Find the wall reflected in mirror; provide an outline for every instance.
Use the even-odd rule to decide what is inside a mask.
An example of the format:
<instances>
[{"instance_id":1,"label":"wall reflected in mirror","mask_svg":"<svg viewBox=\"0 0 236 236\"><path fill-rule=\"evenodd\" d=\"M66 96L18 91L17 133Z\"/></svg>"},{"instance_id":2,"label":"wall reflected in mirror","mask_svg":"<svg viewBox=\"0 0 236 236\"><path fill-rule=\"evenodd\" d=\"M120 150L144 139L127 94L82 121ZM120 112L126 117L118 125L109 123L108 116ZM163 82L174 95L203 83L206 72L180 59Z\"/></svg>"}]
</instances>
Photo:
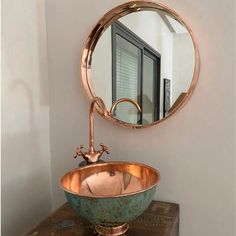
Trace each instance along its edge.
<instances>
[{"instance_id":1,"label":"wall reflected in mirror","mask_svg":"<svg viewBox=\"0 0 236 236\"><path fill-rule=\"evenodd\" d=\"M129 14L112 23L112 25L105 30L98 42L92 56L92 79L91 83L94 89L95 95L101 97L104 101L107 107L111 107L112 103L120 98L130 98L138 102L143 112L139 112L132 104L119 104L116 109L114 115L118 119L133 124L150 124L167 116L181 101L189 90L193 78L195 62L195 52L192 39L187 29L179 22L170 15L162 10L150 11L146 10Z\"/></svg>"}]
</instances>

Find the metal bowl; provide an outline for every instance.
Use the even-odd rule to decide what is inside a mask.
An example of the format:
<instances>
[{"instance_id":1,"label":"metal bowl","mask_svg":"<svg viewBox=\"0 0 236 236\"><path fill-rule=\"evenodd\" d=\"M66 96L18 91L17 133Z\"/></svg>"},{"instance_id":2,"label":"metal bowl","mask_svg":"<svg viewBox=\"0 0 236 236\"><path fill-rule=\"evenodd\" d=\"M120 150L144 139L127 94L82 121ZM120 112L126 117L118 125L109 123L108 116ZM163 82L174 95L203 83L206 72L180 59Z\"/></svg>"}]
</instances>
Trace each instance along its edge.
<instances>
[{"instance_id":1,"label":"metal bowl","mask_svg":"<svg viewBox=\"0 0 236 236\"><path fill-rule=\"evenodd\" d=\"M128 228L123 224L134 219L147 209L153 198L160 175L158 171L149 166L143 164L126 162L110 162L108 163L104 163L94 164L72 170L64 175L61 180L60 185L64 191L67 199L71 206L79 215L95 225L99 225L100 228L104 226L109 227L114 231L116 227L123 229L122 233L124 233ZM102 235L119 235L119 233L115 234L104 234Z\"/></svg>"}]
</instances>

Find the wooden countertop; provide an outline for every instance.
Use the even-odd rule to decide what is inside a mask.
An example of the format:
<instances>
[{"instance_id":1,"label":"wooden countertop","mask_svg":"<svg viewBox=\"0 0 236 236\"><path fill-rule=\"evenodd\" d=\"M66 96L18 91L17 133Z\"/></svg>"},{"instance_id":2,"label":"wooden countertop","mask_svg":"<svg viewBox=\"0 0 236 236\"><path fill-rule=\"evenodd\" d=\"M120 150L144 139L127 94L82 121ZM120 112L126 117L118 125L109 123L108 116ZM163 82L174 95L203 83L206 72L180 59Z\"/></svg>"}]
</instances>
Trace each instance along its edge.
<instances>
[{"instance_id":1,"label":"wooden countertop","mask_svg":"<svg viewBox=\"0 0 236 236\"><path fill-rule=\"evenodd\" d=\"M147 210L139 217L133 221L129 223L130 227L128 231L125 236L179 236L179 205L174 203L170 203L157 201L153 201ZM80 218L71 208L68 203L66 203L36 227L28 233L21 235L24 236L94 236L98 235L94 232L94 227Z\"/></svg>"}]
</instances>

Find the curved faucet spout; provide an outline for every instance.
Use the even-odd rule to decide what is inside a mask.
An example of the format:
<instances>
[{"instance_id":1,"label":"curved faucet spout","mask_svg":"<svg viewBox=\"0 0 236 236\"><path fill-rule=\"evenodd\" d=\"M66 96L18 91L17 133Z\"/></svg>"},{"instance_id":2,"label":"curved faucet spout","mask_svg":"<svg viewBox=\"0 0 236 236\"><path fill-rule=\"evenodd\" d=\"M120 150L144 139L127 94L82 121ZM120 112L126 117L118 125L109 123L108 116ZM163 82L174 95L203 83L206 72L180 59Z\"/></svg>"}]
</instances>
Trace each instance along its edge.
<instances>
[{"instance_id":1,"label":"curved faucet spout","mask_svg":"<svg viewBox=\"0 0 236 236\"><path fill-rule=\"evenodd\" d=\"M94 152L94 108L96 104L98 104L102 112L102 115L106 116L107 114L106 106L105 105L102 99L98 97L94 97L90 105L89 118L89 150L90 152Z\"/></svg>"},{"instance_id":2,"label":"curved faucet spout","mask_svg":"<svg viewBox=\"0 0 236 236\"><path fill-rule=\"evenodd\" d=\"M116 107L119 103L128 102L133 104L138 110L139 111L141 112L141 109L138 103L135 101L129 98L121 98L119 99L113 103L110 109L110 110L109 114L112 115L113 115L114 111Z\"/></svg>"}]
</instances>

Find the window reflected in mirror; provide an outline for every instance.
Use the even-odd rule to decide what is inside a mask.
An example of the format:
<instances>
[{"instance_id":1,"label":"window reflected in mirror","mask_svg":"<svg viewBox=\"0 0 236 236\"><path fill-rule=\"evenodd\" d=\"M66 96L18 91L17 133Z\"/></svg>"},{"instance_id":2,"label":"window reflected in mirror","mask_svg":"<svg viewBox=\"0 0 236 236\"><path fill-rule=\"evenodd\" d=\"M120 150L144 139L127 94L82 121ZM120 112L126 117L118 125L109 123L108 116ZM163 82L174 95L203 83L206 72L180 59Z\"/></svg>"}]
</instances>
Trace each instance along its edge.
<instances>
[{"instance_id":1,"label":"window reflected in mirror","mask_svg":"<svg viewBox=\"0 0 236 236\"><path fill-rule=\"evenodd\" d=\"M118 119L128 123L147 125L157 121L167 116L180 103L187 93L190 87L194 73L195 59L195 52L192 39L187 29L178 21L166 12L161 10L153 11L145 11L147 10L128 14L120 18L107 28L98 41L92 57L92 79L91 83L97 96L101 97L104 101L107 107L111 107L112 103L120 98L130 98L138 102L142 111L140 112L131 104L119 104L114 112L114 116Z\"/></svg>"}]
</instances>

